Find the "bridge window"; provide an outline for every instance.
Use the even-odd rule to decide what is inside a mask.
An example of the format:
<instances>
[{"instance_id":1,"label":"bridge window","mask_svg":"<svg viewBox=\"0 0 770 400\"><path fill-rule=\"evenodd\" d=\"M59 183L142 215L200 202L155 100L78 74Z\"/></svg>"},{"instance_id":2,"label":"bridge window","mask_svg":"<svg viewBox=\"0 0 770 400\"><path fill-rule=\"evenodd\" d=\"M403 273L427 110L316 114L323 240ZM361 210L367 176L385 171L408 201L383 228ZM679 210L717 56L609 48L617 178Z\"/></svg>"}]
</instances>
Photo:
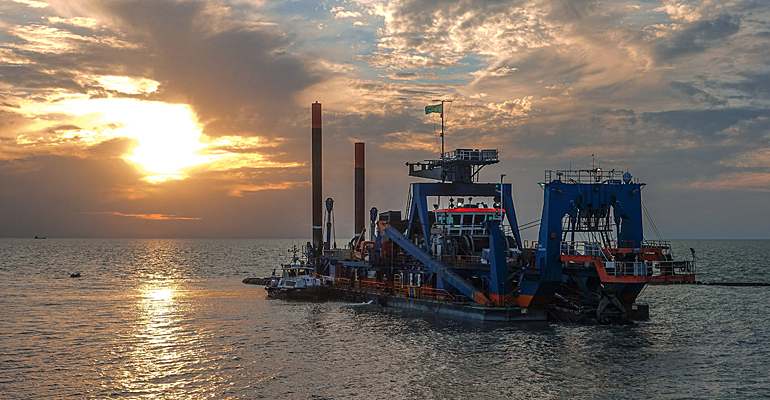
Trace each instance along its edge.
<instances>
[{"instance_id":1,"label":"bridge window","mask_svg":"<svg viewBox=\"0 0 770 400\"><path fill-rule=\"evenodd\" d=\"M460 215L456 215L454 214L450 216L451 220L451 225L458 226L460 226L461 222Z\"/></svg>"}]
</instances>

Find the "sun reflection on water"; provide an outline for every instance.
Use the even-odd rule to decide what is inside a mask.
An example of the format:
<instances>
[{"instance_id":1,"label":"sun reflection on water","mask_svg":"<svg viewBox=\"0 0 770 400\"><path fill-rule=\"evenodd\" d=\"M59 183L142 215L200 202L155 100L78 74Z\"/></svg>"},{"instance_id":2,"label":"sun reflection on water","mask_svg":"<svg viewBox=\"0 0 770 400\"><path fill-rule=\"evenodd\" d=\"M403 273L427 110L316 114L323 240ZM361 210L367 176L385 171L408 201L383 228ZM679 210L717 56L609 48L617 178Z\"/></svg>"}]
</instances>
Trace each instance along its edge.
<instances>
[{"instance_id":1,"label":"sun reflection on water","mask_svg":"<svg viewBox=\"0 0 770 400\"><path fill-rule=\"evenodd\" d=\"M138 289L137 312L137 319L133 333L133 350L130 355L131 359L122 383L124 388L134 394L163 395L173 388L178 393L181 387L188 386L195 375L184 377L192 370L191 366L196 363L197 340L192 332L185 328L185 311L183 291L174 285L169 285L162 282L148 282Z\"/></svg>"},{"instance_id":2,"label":"sun reflection on water","mask_svg":"<svg viewBox=\"0 0 770 400\"><path fill-rule=\"evenodd\" d=\"M148 291L147 296L150 299L156 301L167 301L171 300L174 294L174 290L169 288L162 288L160 289L155 289Z\"/></svg>"}]
</instances>

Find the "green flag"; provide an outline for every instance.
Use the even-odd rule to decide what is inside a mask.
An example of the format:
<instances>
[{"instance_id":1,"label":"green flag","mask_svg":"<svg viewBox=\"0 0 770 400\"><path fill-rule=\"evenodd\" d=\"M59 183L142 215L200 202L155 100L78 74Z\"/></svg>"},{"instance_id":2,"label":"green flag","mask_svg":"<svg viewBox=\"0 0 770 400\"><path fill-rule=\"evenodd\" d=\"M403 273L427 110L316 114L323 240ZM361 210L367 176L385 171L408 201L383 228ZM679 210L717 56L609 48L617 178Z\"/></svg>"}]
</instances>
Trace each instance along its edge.
<instances>
[{"instance_id":1,"label":"green flag","mask_svg":"<svg viewBox=\"0 0 770 400\"><path fill-rule=\"evenodd\" d=\"M425 112L426 114L435 113L443 114L443 104L436 104L438 105L426 106L425 108Z\"/></svg>"}]
</instances>

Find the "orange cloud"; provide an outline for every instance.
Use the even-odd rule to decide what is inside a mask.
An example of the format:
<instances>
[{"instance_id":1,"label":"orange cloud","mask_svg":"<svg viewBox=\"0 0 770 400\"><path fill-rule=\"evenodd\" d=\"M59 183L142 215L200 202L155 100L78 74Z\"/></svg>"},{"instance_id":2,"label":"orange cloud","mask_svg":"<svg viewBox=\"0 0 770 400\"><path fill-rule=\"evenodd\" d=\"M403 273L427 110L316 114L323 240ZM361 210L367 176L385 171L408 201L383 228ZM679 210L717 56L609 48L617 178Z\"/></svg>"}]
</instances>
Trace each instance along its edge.
<instances>
[{"instance_id":1,"label":"orange cloud","mask_svg":"<svg viewBox=\"0 0 770 400\"><path fill-rule=\"evenodd\" d=\"M93 212L89 214L110 215L128 217L132 217L141 219L152 220L201 220L201 218L195 217L182 217L174 215L168 214L129 214L117 212Z\"/></svg>"},{"instance_id":2,"label":"orange cloud","mask_svg":"<svg viewBox=\"0 0 770 400\"><path fill-rule=\"evenodd\" d=\"M311 182L283 182L281 183L271 183L259 185L240 184L230 187L229 195L235 197L242 197L244 192L253 192L265 190L273 190L288 189L294 187L304 186L309 184Z\"/></svg>"},{"instance_id":3,"label":"orange cloud","mask_svg":"<svg viewBox=\"0 0 770 400\"><path fill-rule=\"evenodd\" d=\"M742 190L756 192L770 192L770 173L762 172L740 172L736 173L723 174L711 179L701 178L688 185L689 188L696 189L719 190Z\"/></svg>"}]
</instances>

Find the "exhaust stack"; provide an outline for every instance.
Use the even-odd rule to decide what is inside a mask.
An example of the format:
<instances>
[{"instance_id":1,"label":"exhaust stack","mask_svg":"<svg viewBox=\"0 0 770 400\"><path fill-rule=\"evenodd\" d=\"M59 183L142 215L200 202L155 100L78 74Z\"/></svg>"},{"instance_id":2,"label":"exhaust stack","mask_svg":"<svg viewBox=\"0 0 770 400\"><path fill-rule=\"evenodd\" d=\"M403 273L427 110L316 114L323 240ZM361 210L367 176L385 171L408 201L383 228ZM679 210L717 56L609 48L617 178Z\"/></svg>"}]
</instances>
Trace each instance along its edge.
<instances>
[{"instance_id":1,"label":"exhaust stack","mask_svg":"<svg viewBox=\"0 0 770 400\"><path fill-rule=\"evenodd\" d=\"M355 145L355 158L354 162L355 172L355 205L354 209L355 215L355 237L358 238L365 226L365 148L365 144L361 142L357 142Z\"/></svg>"},{"instance_id":2,"label":"exhaust stack","mask_svg":"<svg viewBox=\"0 0 770 400\"><path fill-rule=\"evenodd\" d=\"M317 257L323 254L323 214L322 185L322 131L321 104L316 101L312 106L312 227L313 247L315 256Z\"/></svg>"}]
</instances>

